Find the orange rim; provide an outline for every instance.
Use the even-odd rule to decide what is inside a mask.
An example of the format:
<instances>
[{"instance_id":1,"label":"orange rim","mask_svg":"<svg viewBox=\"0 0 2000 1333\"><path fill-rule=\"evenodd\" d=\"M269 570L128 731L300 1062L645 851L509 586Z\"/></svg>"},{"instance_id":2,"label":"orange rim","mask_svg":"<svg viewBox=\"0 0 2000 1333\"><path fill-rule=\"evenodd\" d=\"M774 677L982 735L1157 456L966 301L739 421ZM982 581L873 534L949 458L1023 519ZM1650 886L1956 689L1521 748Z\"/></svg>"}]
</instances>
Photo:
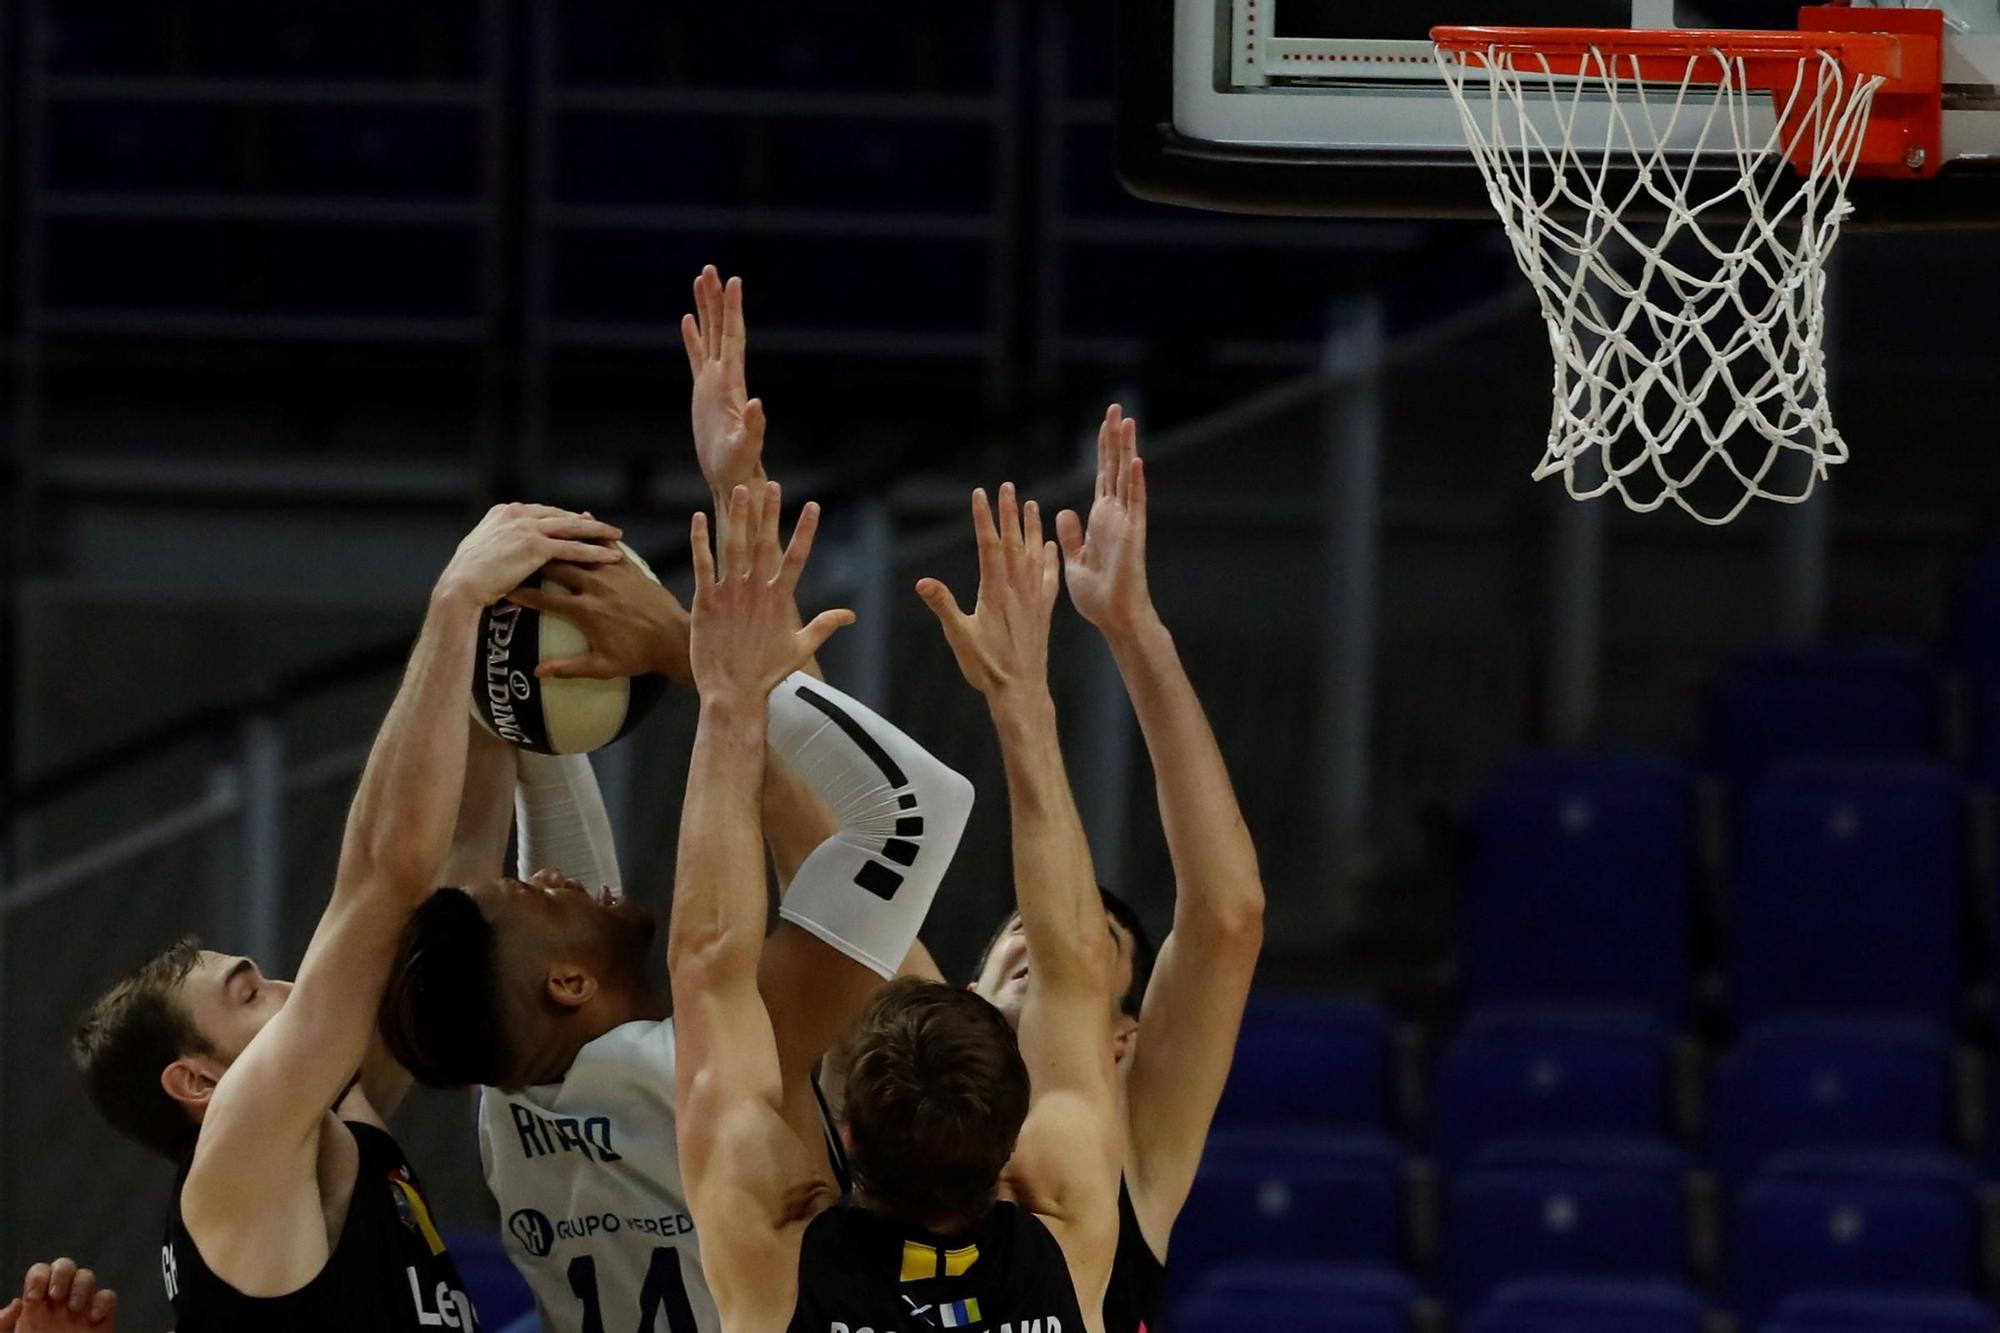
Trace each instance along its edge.
<instances>
[{"instance_id":1,"label":"orange rim","mask_svg":"<svg viewBox=\"0 0 2000 1333\"><path fill-rule=\"evenodd\" d=\"M1515 58L1526 56L1548 60L1556 73L1573 72L1572 65L1595 53L1636 62L1642 78L1658 81L1718 82L1686 67L1690 59L1718 52L1733 60L1741 60L1757 74L1757 87L1782 76L1788 82L1796 76L1799 61L1825 53L1833 56L1852 73L1896 79L1903 75L1903 39L1896 34L1865 32L1670 29L1654 30L1480 26L1442 26L1432 29L1431 39L1439 49L1457 56L1484 56L1493 51Z\"/></svg>"}]
</instances>

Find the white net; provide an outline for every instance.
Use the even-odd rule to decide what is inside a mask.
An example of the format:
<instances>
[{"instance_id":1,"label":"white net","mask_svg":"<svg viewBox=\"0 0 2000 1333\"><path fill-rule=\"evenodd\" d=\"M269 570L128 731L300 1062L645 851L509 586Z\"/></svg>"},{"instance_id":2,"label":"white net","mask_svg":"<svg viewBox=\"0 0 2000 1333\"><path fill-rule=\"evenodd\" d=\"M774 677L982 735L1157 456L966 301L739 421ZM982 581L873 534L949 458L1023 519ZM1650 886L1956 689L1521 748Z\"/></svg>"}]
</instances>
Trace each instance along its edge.
<instances>
[{"instance_id":1,"label":"white net","mask_svg":"<svg viewBox=\"0 0 2000 1333\"><path fill-rule=\"evenodd\" d=\"M1847 453L1827 401L1825 288L1826 262L1851 206L1845 197L1881 78L1852 76L1827 52L1802 55L1789 93L1756 87L1742 58L1714 49L1688 56L1679 80L1647 80L1636 57L1593 49L1559 75L1545 56L1496 47L1464 54L1436 53L1491 198L1544 315L1555 361L1554 406L1547 451L1534 477L1561 474L1572 496L1589 499L1614 489L1631 508L1648 512L1671 501L1705 523L1727 523L1755 497L1799 503ZM1627 219L1641 212L1663 220L1640 226Z\"/></svg>"}]
</instances>

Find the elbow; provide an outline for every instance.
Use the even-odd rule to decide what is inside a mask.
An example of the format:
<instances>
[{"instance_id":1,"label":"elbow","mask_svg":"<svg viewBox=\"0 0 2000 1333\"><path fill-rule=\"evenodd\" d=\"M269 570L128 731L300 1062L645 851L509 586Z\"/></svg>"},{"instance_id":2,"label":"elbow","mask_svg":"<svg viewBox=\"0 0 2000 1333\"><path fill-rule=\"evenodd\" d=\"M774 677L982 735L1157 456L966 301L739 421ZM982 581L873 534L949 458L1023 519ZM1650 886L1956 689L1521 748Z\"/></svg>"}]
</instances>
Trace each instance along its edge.
<instances>
[{"instance_id":1,"label":"elbow","mask_svg":"<svg viewBox=\"0 0 2000 1333\"><path fill-rule=\"evenodd\" d=\"M1174 928L1182 937L1202 941L1217 952L1254 955L1260 951L1264 938L1265 895L1260 879L1252 878L1237 891L1211 902L1195 903L1182 897Z\"/></svg>"},{"instance_id":2,"label":"elbow","mask_svg":"<svg viewBox=\"0 0 2000 1333\"><path fill-rule=\"evenodd\" d=\"M956 838L968 822L976 794L973 784L959 772L933 760L928 771L917 777L913 783L921 809L930 828Z\"/></svg>"},{"instance_id":3,"label":"elbow","mask_svg":"<svg viewBox=\"0 0 2000 1333\"><path fill-rule=\"evenodd\" d=\"M676 926L670 927L667 956L670 981L677 990L686 987L712 988L732 977L756 975L761 949L761 939L743 939L742 932L723 927Z\"/></svg>"}]
</instances>

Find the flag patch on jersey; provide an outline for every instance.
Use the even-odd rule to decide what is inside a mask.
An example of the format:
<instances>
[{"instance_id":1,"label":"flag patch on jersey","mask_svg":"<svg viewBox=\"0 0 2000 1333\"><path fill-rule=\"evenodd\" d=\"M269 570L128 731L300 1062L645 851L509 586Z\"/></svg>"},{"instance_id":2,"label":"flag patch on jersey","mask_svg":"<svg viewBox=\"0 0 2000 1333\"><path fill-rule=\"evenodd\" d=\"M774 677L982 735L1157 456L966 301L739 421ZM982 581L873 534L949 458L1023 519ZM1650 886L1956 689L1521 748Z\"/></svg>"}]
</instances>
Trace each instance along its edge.
<instances>
[{"instance_id":1,"label":"flag patch on jersey","mask_svg":"<svg viewBox=\"0 0 2000 1333\"><path fill-rule=\"evenodd\" d=\"M445 1253L445 1246L431 1218L426 1204L407 1173L399 1169L388 1174L400 1218L404 1226L422 1235L433 1256Z\"/></svg>"},{"instance_id":2,"label":"flag patch on jersey","mask_svg":"<svg viewBox=\"0 0 2000 1333\"><path fill-rule=\"evenodd\" d=\"M967 1327L979 1321L981 1317L978 1300L974 1298L956 1302L944 1303L939 1306L940 1326L946 1328L958 1328Z\"/></svg>"},{"instance_id":3,"label":"flag patch on jersey","mask_svg":"<svg viewBox=\"0 0 2000 1333\"><path fill-rule=\"evenodd\" d=\"M930 1280L940 1277L961 1277L978 1261L978 1246L971 1245L947 1251L912 1240L905 1240L899 1281L906 1283Z\"/></svg>"}]
</instances>

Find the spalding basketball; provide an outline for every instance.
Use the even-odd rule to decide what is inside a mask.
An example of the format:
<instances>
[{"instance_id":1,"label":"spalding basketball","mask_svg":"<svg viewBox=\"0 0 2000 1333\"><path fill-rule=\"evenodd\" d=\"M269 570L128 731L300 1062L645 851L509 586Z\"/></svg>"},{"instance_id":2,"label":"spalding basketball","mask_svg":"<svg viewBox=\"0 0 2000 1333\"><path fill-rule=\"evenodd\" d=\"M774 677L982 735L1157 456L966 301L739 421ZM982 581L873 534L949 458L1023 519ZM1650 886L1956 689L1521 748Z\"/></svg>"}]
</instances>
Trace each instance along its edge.
<instances>
[{"instance_id":1,"label":"spalding basketball","mask_svg":"<svg viewBox=\"0 0 2000 1333\"><path fill-rule=\"evenodd\" d=\"M665 682L656 676L609 680L536 678L535 669L542 662L570 657L587 651L586 638L571 621L504 602L488 608L482 616L472 693L474 715L490 732L518 746L543 754L579 754L599 749L629 733L664 694ZM658 582L647 563L621 542L625 557ZM541 586L539 574L527 586Z\"/></svg>"}]
</instances>

